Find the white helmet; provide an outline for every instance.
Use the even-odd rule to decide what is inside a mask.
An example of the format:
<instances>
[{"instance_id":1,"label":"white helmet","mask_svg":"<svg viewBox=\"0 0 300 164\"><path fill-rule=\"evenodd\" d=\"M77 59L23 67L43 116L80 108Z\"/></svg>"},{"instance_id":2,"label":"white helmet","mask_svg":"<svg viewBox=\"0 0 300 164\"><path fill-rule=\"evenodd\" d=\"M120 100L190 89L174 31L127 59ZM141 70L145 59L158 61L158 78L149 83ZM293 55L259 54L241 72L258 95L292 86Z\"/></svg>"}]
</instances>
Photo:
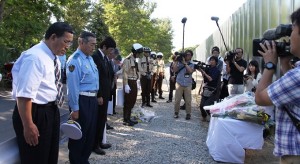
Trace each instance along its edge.
<instances>
[{"instance_id":1,"label":"white helmet","mask_svg":"<svg viewBox=\"0 0 300 164\"><path fill-rule=\"evenodd\" d=\"M163 58L163 53L162 52L158 52L157 54L157 58L158 56L162 56Z\"/></svg>"},{"instance_id":2,"label":"white helmet","mask_svg":"<svg viewBox=\"0 0 300 164\"><path fill-rule=\"evenodd\" d=\"M135 53L133 52L142 53L143 51L143 46L142 45L138 43L134 43L132 47L132 52Z\"/></svg>"}]
</instances>

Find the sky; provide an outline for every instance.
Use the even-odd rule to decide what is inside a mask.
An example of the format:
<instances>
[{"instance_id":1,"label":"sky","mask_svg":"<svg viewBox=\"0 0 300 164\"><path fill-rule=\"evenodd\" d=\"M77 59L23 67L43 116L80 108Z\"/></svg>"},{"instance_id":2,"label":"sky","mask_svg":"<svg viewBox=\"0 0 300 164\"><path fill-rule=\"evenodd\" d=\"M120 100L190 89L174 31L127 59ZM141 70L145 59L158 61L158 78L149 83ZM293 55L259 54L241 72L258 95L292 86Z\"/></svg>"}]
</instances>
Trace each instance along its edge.
<instances>
[{"instance_id":1,"label":"sky","mask_svg":"<svg viewBox=\"0 0 300 164\"><path fill-rule=\"evenodd\" d=\"M224 22L237 10L248 0L148 0L151 2L157 2L157 7L154 11L151 16L153 18L167 18L171 19L174 33L173 34L173 46L175 46L174 51L182 49L183 39L183 23L181 23L182 18L186 17L187 19L185 24L184 41L184 47L190 47L198 45L204 41L208 37L218 29L216 22L211 20L211 16L215 16L219 17L219 26L221 27Z\"/></svg>"}]
</instances>

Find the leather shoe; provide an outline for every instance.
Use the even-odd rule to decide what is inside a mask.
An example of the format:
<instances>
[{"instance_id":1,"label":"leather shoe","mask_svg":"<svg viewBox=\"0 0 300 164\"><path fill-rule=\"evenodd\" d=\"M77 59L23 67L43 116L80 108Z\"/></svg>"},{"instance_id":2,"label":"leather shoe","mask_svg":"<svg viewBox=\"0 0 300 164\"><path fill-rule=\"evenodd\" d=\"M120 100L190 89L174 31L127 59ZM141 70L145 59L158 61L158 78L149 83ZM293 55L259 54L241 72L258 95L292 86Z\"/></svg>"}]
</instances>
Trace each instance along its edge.
<instances>
[{"instance_id":1,"label":"leather shoe","mask_svg":"<svg viewBox=\"0 0 300 164\"><path fill-rule=\"evenodd\" d=\"M99 155L105 155L107 153L105 151L100 148L96 148L95 150L94 148L94 152Z\"/></svg>"},{"instance_id":2,"label":"leather shoe","mask_svg":"<svg viewBox=\"0 0 300 164\"><path fill-rule=\"evenodd\" d=\"M107 130L111 130L115 128L107 124L106 127Z\"/></svg>"},{"instance_id":3,"label":"leather shoe","mask_svg":"<svg viewBox=\"0 0 300 164\"><path fill-rule=\"evenodd\" d=\"M129 120L129 122L131 122L135 124L138 124L138 121L134 120Z\"/></svg>"},{"instance_id":4,"label":"leather shoe","mask_svg":"<svg viewBox=\"0 0 300 164\"><path fill-rule=\"evenodd\" d=\"M134 124L135 123L131 122L127 121L129 122L123 122L123 125L128 126L134 126Z\"/></svg>"},{"instance_id":5,"label":"leather shoe","mask_svg":"<svg viewBox=\"0 0 300 164\"><path fill-rule=\"evenodd\" d=\"M158 102L155 100L150 101L156 103Z\"/></svg>"},{"instance_id":6,"label":"leather shoe","mask_svg":"<svg viewBox=\"0 0 300 164\"><path fill-rule=\"evenodd\" d=\"M160 96L159 95L159 99L166 99L164 97Z\"/></svg>"},{"instance_id":7,"label":"leather shoe","mask_svg":"<svg viewBox=\"0 0 300 164\"><path fill-rule=\"evenodd\" d=\"M148 104L145 106L150 107L154 107L152 105Z\"/></svg>"},{"instance_id":8,"label":"leather shoe","mask_svg":"<svg viewBox=\"0 0 300 164\"><path fill-rule=\"evenodd\" d=\"M107 143L105 144L100 144L100 148L105 149L107 149L111 147L111 144Z\"/></svg>"},{"instance_id":9,"label":"leather shoe","mask_svg":"<svg viewBox=\"0 0 300 164\"><path fill-rule=\"evenodd\" d=\"M167 100L169 101L165 101L168 103L172 102L172 100Z\"/></svg>"},{"instance_id":10,"label":"leather shoe","mask_svg":"<svg viewBox=\"0 0 300 164\"><path fill-rule=\"evenodd\" d=\"M178 114L180 113L176 112L175 111L174 118L178 118L179 117Z\"/></svg>"},{"instance_id":11,"label":"leather shoe","mask_svg":"<svg viewBox=\"0 0 300 164\"><path fill-rule=\"evenodd\" d=\"M190 120L191 118L191 114L187 114L186 116L186 120Z\"/></svg>"}]
</instances>

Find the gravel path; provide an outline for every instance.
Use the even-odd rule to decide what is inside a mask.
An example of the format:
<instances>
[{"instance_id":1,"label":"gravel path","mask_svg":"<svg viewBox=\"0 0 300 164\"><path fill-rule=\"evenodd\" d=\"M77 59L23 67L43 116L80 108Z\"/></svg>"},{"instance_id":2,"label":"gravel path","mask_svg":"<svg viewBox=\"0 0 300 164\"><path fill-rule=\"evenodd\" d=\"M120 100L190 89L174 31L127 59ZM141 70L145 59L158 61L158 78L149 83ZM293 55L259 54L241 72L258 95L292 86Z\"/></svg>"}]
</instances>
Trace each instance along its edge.
<instances>
[{"instance_id":1,"label":"gravel path","mask_svg":"<svg viewBox=\"0 0 300 164\"><path fill-rule=\"evenodd\" d=\"M192 106L192 115L191 120L185 120L185 110L180 110L179 118L174 120L173 116L174 110L173 103L166 103L166 100L158 100L158 103L152 103L153 108L143 108L155 112L155 118L148 123L140 123L132 127L122 125L122 108L118 107L116 110L118 114L108 117L110 125L114 126L114 130L107 130L107 141L112 144L112 148L105 150L107 154L103 156L93 153L90 157L90 163L93 164L99 163L108 164L187 164L216 164L216 163L209 154L208 149L205 143L208 129L209 123L200 121L200 111L198 106L196 105L199 100L195 90L193 92L194 96ZM245 163L252 164L279 163L277 158L273 156L272 151L274 146L271 140L266 140L262 150L246 150L246 158ZM68 157L67 142L66 142L60 146L60 152L59 163L63 164L68 162ZM141 101L139 96L135 108L139 108ZM167 98L167 90L163 96Z\"/></svg>"},{"instance_id":2,"label":"gravel path","mask_svg":"<svg viewBox=\"0 0 300 164\"><path fill-rule=\"evenodd\" d=\"M208 123L199 121L200 112L193 106L192 116L191 120L185 120L185 111L181 110L178 120L173 118L173 103L164 103L166 102L158 99L158 103L152 103L153 108L145 108L143 109L154 111L156 116L148 123L140 123L132 127L122 125L122 113L121 108L117 108L118 115L109 116L109 122L115 129L107 131L107 141L112 144L112 148L106 150L106 156L100 156L93 153L90 158L91 163L146 163L211 163L215 163L209 154L205 143L208 127ZM140 103L140 101L136 105L137 109Z\"/></svg>"}]
</instances>

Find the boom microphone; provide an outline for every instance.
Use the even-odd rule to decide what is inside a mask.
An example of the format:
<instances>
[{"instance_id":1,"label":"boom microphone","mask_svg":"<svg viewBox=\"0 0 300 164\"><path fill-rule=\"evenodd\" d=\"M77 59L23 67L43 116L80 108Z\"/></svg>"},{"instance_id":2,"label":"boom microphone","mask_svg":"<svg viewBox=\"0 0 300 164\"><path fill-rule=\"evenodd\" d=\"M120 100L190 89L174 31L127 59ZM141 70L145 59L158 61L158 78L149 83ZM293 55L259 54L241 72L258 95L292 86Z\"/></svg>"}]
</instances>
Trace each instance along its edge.
<instances>
[{"instance_id":1,"label":"boom microphone","mask_svg":"<svg viewBox=\"0 0 300 164\"><path fill-rule=\"evenodd\" d=\"M219 17L212 16L211 19L211 20L216 21L220 20L219 19Z\"/></svg>"},{"instance_id":2,"label":"boom microphone","mask_svg":"<svg viewBox=\"0 0 300 164\"><path fill-rule=\"evenodd\" d=\"M187 19L185 16L181 21L182 23L186 23Z\"/></svg>"}]
</instances>

